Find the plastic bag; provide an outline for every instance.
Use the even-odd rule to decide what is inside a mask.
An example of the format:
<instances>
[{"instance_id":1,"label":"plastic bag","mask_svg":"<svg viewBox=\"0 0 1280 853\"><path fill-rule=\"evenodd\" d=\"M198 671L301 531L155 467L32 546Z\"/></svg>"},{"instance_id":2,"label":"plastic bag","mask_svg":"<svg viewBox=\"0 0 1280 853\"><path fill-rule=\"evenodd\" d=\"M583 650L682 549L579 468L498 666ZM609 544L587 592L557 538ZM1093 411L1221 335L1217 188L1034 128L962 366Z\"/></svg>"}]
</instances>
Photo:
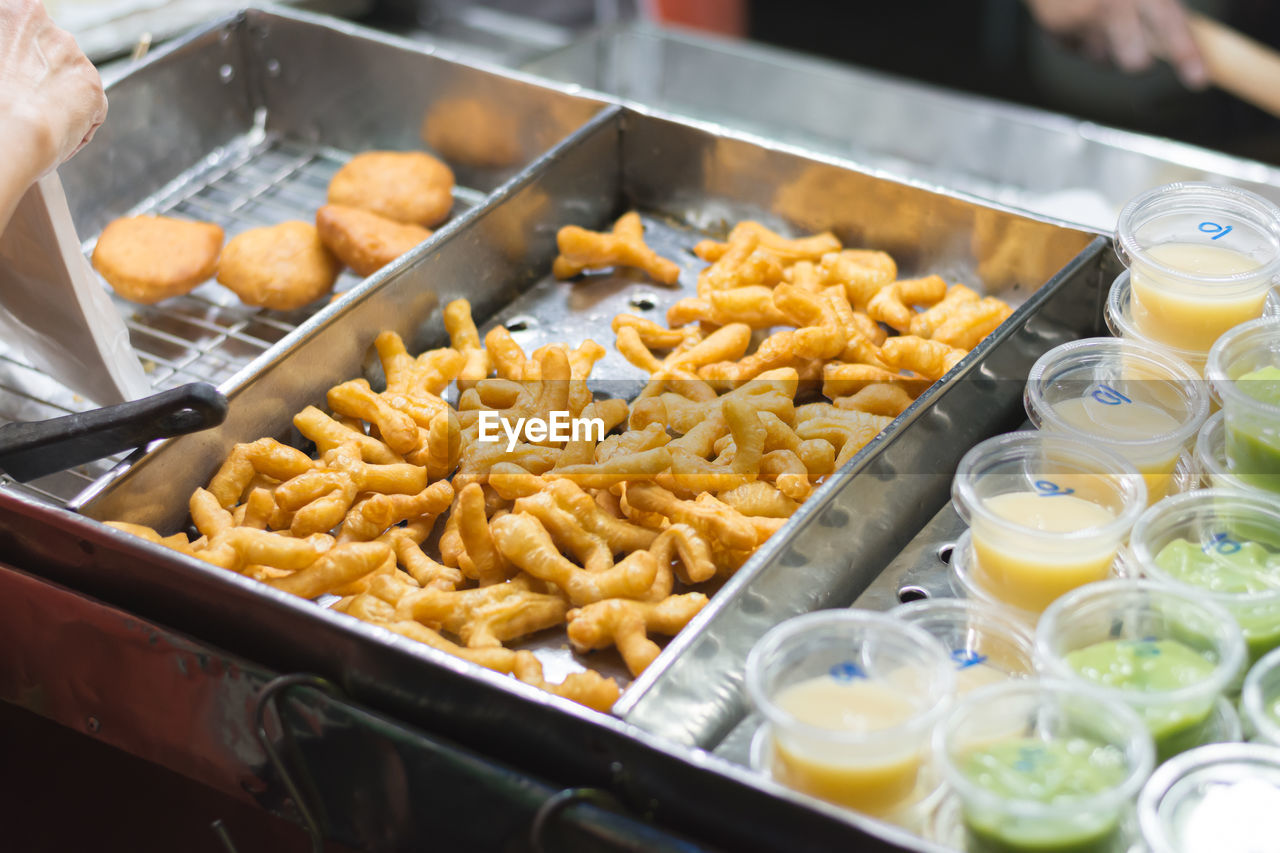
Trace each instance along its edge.
<instances>
[{"instance_id":1,"label":"plastic bag","mask_svg":"<svg viewBox=\"0 0 1280 853\"><path fill-rule=\"evenodd\" d=\"M102 406L144 397L152 389L130 342L127 328L106 291L92 273L81 250L60 180L55 172L40 179L21 200L8 227L0 236L0 336L36 366L75 392Z\"/></svg>"}]
</instances>

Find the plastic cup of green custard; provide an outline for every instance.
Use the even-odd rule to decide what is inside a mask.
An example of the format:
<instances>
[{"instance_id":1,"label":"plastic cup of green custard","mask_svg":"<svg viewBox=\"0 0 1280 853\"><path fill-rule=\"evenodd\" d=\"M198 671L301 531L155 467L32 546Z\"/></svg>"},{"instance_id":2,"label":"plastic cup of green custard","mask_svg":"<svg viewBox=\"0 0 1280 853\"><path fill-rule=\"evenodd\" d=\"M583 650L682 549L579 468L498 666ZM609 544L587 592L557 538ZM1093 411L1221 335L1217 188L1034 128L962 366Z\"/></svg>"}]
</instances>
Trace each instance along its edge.
<instances>
[{"instance_id":1,"label":"plastic cup of green custard","mask_svg":"<svg viewBox=\"0 0 1280 853\"><path fill-rule=\"evenodd\" d=\"M1225 608L1190 591L1152 581L1112 580L1085 585L1058 600L1044 613L1036 630L1036 663L1044 676L1099 688L1130 706L1143 719L1155 742L1158 762L1210 740L1216 703L1242 669L1246 651L1242 634Z\"/></svg>"},{"instance_id":2,"label":"plastic cup of green custard","mask_svg":"<svg viewBox=\"0 0 1280 853\"><path fill-rule=\"evenodd\" d=\"M1280 645L1280 498L1256 490L1248 492L1217 488L1194 491L1167 498L1145 511L1131 532L1129 555L1132 563L1143 575L1158 582L1181 587L1224 607L1241 627L1251 663Z\"/></svg>"},{"instance_id":3,"label":"plastic cup of green custard","mask_svg":"<svg viewBox=\"0 0 1280 853\"><path fill-rule=\"evenodd\" d=\"M1280 492L1280 318L1267 317L1242 324L1221 336L1211 349L1205 370L1205 375L1222 404L1226 431L1226 455L1231 472L1251 486Z\"/></svg>"},{"instance_id":4,"label":"plastic cup of green custard","mask_svg":"<svg viewBox=\"0 0 1280 853\"><path fill-rule=\"evenodd\" d=\"M1154 759L1151 739L1140 717L1122 701L1092 689L1058 681L1023 680L997 684L975 690L962 699L936 730L934 745L948 783L959 799L968 853L1120 853L1129 845L1124 826L1136 794L1151 771Z\"/></svg>"}]
</instances>

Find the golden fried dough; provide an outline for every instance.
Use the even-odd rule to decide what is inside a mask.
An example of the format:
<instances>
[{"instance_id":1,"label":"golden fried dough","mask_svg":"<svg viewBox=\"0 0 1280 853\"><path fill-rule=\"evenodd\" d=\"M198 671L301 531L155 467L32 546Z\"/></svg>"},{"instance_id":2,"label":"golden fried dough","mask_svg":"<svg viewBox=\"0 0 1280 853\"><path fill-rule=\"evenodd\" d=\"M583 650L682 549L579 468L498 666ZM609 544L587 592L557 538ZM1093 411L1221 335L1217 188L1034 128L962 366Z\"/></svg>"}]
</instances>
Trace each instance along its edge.
<instances>
[{"instance_id":1,"label":"golden fried dough","mask_svg":"<svg viewBox=\"0 0 1280 853\"><path fill-rule=\"evenodd\" d=\"M527 354L508 329L495 325L482 338L465 298L442 306L448 345L413 356L397 331L384 331L373 341L386 390L360 377L328 388L330 414L310 405L293 418L294 427L316 447L310 454L268 438L236 446L205 489L197 489L188 505L198 539L123 523L114 526L207 563L300 596L337 595L332 609L598 709L610 709L619 697L616 682L590 670L549 684L535 656L504 645L561 625L576 654L613 646L636 677L662 653L654 635L674 636L705 607L710 593L739 569L836 470L851 460L1013 309L937 277L899 279L893 257L871 249L844 249L832 233L789 239L747 222L721 243L703 242L697 251L711 264L698 275L697 296L672 305L667 327L635 315L613 317L619 353L652 377L633 401L595 397L588 380L605 350L593 341L545 344ZM570 275L599 267L635 265L672 284L681 268L654 255L643 241L643 220L634 212L623 216L609 233L561 228L553 273ZM337 230L336 250L372 255L384 230L410 228L349 207L330 204L317 214L320 230ZM600 427L555 436L553 423L560 412ZM224 254L253 270L235 243ZM502 436L486 435L489 417L502 422ZM829 401L804 402L819 386ZM460 390L455 402L444 391L455 382Z\"/></svg>"},{"instance_id":2,"label":"golden fried dough","mask_svg":"<svg viewBox=\"0 0 1280 853\"><path fill-rule=\"evenodd\" d=\"M241 233L228 242L218 263L217 280L237 294L245 304L280 310L296 309L315 301L331 290L340 271L339 263L322 242L315 227L305 222L291 221L272 226L254 229Z\"/></svg>"},{"instance_id":3,"label":"golden fried dough","mask_svg":"<svg viewBox=\"0 0 1280 853\"><path fill-rule=\"evenodd\" d=\"M606 267L632 267L642 270L654 280L667 285L677 285L680 268L673 262L656 254L643 240L644 227L639 213L631 211L619 218L609 232L597 232L573 225L562 226L557 233L557 243L560 253L553 262L553 274L560 279L572 278L588 269Z\"/></svg>"},{"instance_id":4,"label":"golden fried dough","mask_svg":"<svg viewBox=\"0 0 1280 853\"><path fill-rule=\"evenodd\" d=\"M432 231L417 225L401 223L368 211L341 205L329 204L320 208L316 215L316 228L325 246L347 266L361 276L369 276L431 236Z\"/></svg>"},{"instance_id":5,"label":"golden fried dough","mask_svg":"<svg viewBox=\"0 0 1280 853\"><path fill-rule=\"evenodd\" d=\"M445 163L423 152L370 151L356 155L333 176L328 189L328 203L367 210L398 222L433 227L446 218L452 206L453 173Z\"/></svg>"},{"instance_id":6,"label":"golden fried dough","mask_svg":"<svg viewBox=\"0 0 1280 853\"><path fill-rule=\"evenodd\" d=\"M214 274L224 237L224 231L217 225L158 216L140 216L117 219L108 224L99 238L92 257L93 265L121 296L131 301L148 304L188 292Z\"/></svg>"}]
</instances>

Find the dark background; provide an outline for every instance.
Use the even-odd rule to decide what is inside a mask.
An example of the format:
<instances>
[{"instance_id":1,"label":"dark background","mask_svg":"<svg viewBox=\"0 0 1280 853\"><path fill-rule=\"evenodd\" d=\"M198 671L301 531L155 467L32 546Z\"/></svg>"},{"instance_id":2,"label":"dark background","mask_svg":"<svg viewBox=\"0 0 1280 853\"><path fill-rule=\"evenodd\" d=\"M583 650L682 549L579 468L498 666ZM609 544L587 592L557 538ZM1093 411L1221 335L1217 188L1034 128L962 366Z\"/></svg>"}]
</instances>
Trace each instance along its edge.
<instances>
[{"instance_id":1,"label":"dark background","mask_svg":"<svg viewBox=\"0 0 1280 853\"><path fill-rule=\"evenodd\" d=\"M1280 121L1218 90L1191 93L1161 62L1149 71L1130 75L1086 59L1070 45L1039 30L1021 0L886 0L882 2L819 2L815 0L753 0L748 13L748 34L752 39L897 74L938 85L1067 113L1109 125L1173 138L1280 165ZM1266 44L1280 47L1280 4L1269 0L1236 0L1218 3L1188 3Z\"/></svg>"}]
</instances>

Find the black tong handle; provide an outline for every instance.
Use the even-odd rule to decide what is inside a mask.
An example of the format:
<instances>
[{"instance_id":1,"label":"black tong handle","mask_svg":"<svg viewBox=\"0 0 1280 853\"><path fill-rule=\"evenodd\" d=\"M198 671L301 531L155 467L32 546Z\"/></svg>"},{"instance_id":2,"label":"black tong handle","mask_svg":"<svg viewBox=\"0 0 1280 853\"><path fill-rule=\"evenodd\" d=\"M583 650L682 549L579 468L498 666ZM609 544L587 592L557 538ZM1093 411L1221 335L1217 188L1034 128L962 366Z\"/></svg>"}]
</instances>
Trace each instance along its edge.
<instances>
[{"instance_id":1,"label":"black tong handle","mask_svg":"<svg viewBox=\"0 0 1280 853\"><path fill-rule=\"evenodd\" d=\"M227 415L228 401L215 387L207 383L192 383L138 400L38 422L8 424L0 427L0 469L16 480L24 482L78 465L146 445L153 440L195 432L221 424Z\"/></svg>"}]
</instances>

